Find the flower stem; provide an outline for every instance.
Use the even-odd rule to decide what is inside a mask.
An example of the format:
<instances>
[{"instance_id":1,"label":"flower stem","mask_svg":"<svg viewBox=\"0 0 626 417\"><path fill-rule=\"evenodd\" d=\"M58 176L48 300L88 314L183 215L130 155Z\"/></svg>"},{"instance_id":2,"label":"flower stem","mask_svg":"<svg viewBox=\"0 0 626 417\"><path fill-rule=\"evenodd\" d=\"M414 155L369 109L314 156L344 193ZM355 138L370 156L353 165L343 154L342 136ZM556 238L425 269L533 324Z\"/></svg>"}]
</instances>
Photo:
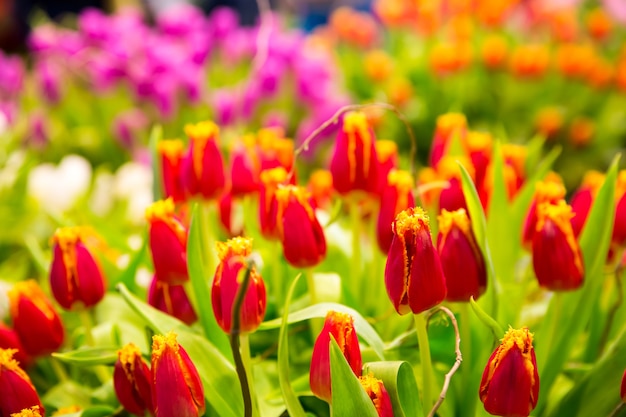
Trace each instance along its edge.
<instances>
[{"instance_id":1,"label":"flower stem","mask_svg":"<svg viewBox=\"0 0 626 417\"><path fill-rule=\"evenodd\" d=\"M551 318L551 322L547 323L551 325L549 331L545 333L546 339L542 341L541 350L537 350L537 363L540 368L548 363L550 353L553 349L555 335L559 328L563 304L562 292L554 292L552 303L554 303L554 313Z\"/></svg>"},{"instance_id":2,"label":"flower stem","mask_svg":"<svg viewBox=\"0 0 626 417\"><path fill-rule=\"evenodd\" d=\"M471 357L472 353L471 326L471 320L470 307L468 302L462 302L459 307L460 319L461 319L460 328L460 332L461 340L464 344L464 355L467 361L461 369L461 386L470 388L472 385L472 373L474 364ZM477 395L472 389L467 389L465 396L465 401L463 407L466 411L468 416L474 415L475 411Z\"/></svg>"},{"instance_id":3,"label":"flower stem","mask_svg":"<svg viewBox=\"0 0 626 417\"><path fill-rule=\"evenodd\" d=\"M255 392L254 385L254 376L252 366L252 362L250 350L249 336L248 333L241 333L239 336L242 360L245 369L249 387L251 400L252 412L252 417L260 417L258 406L257 399Z\"/></svg>"},{"instance_id":4,"label":"flower stem","mask_svg":"<svg viewBox=\"0 0 626 417\"><path fill-rule=\"evenodd\" d=\"M214 229L215 231L215 215L213 203L212 201L206 201L204 200L200 202L201 223L202 229L203 252L205 256L201 257L204 259L204 269L211 277L216 267L215 240Z\"/></svg>"},{"instance_id":5,"label":"flower stem","mask_svg":"<svg viewBox=\"0 0 626 417\"><path fill-rule=\"evenodd\" d=\"M90 315L90 310L85 308L81 308L78 312L79 318L83 327L85 334L85 342L87 346L91 347L95 346L95 342L93 337L92 330L93 325L91 316Z\"/></svg>"},{"instance_id":6,"label":"flower stem","mask_svg":"<svg viewBox=\"0 0 626 417\"><path fill-rule=\"evenodd\" d=\"M49 362L54 373L57 377L59 381L60 382L64 382L68 380L69 378L67 373L65 369L58 359L52 356L49 357Z\"/></svg>"},{"instance_id":7,"label":"flower stem","mask_svg":"<svg viewBox=\"0 0 626 417\"><path fill-rule=\"evenodd\" d=\"M418 314L414 314L414 318L418 340L422 373L422 390L423 406L424 410L429 410L435 402L432 389L434 385L434 378L430 350L427 329L426 312Z\"/></svg>"},{"instance_id":8,"label":"flower stem","mask_svg":"<svg viewBox=\"0 0 626 417\"><path fill-rule=\"evenodd\" d=\"M361 222L360 207L356 198L349 199L349 211L352 233L352 249L351 274L355 280L353 284L356 292L355 296L357 296L361 301L365 298L362 297L363 289L363 281L361 273L361 244L360 240L361 230Z\"/></svg>"}]
</instances>

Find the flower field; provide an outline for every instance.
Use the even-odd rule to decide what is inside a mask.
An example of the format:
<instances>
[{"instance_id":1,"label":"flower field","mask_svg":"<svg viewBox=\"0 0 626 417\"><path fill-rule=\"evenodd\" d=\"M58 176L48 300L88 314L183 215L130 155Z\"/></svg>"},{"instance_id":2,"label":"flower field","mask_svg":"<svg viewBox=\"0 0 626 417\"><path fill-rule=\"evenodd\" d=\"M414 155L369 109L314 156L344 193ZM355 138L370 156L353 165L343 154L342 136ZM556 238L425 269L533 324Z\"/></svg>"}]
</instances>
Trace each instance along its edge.
<instances>
[{"instance_id":1,"label":"flower field","mask_svg":"<svg viewBox=\"0 0 626 417\"><path fill-rule=\"evenodd\" d=\"M626 266L626 71L626 10L614 1L605 2L377 0L367 12L344 7L333 9L326 24L306 33L297 28L294 15L264 9L256 26L241 26L236 12L222 7L207 15L191 6L174 7L152 19L134 8L107 14L92 8L58 22L36 13L24 55L0 54L0 405L0 416L307 417L626 416L626 289L621 277Z\"/></svg>"}]
</instances>

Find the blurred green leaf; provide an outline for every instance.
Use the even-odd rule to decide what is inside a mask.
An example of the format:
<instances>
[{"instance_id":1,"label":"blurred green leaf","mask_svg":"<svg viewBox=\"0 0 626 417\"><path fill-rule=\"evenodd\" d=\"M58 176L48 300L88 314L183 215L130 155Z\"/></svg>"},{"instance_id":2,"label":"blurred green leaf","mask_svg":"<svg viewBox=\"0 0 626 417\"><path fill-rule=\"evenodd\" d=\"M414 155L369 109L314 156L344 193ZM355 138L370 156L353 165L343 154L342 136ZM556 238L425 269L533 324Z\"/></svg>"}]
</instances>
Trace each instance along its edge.
<instances>
[{"instance_id":1,"label":"blurred green leaf","mask_svg":"<svg viewBox=\"0 0 626 417\"><path fill-rule=\"evenodd\" d=\"M377 378L383 381L383 383L390 396L394 412L394 417L417 417L425 415L419 400L419 393L412 367L408 362L402 361L388 362L371 362L364 365L363 375L371 373Z\"/></svg>"},{"instance_id":2,"label":"blurred green leaf","mask_svg":"<svg viewBox=\"0 0 626 417\"><path fill-rule=\"evenodd\" d=\"M112 346L108 347L102 346L96 347L88 347L61 353L52 353L52 356L62 361L63 362L79 366L109 365L113 365L117 359L117 348Z\"/></svg>"},{"instance_id":3,"label":"blurred green leaf","mask_svg":"<svg viewBox=\"0 0 626 417\"><path fill-rule=\"evenodd\" d=\"M331 335L331 341L329 346L330 352L330 363L331 385L332 401L331 405L332 415L341 416L379 417L374 405L368 394L367 394L346 360L337 343Z\"/></svg>"},{"instance_id":4,"label":"blurred green leaf","mask_svg":"<svg viewBox=\"0 0 626 417\"><path fill-rule=\"evenodd\" d=\"M149 147L152 160L153 178L153 196L155 202L163 198L162 184L161 161L158 150L158 143L162 140L163 132L162 126L157 124L152 127L149 138Z\"/></svg>"},{"instance_id":5,"label":"blurred green leaf","mask_svg":"<svg viewBox=\"0 0 626 417\"><path fill-rule=\"evenodd\" d=\"M65 414L61 414L55 413L55 416L64 417L106 417L114 415L116 411L115 409L108 406L103 406L99 405L97 406L91 406L81 411L72 413Z\"/></svg>"},{"instance_id":6,"label":"blurred green leaf","mask_svg":"<svg viewBox=\"0 0 626 417\"><path fill-rule=\"evenodd\" d=\"M349 314L353 317L358 336L365 340L376 353L379 358L384 360L384 343L371 325L363 318L359 312L349 307L340 304L332 303L319 303L295 312L289 313L288 322L290 324L314 318L325 318L329 310L332 310ZM263 322L258 329L259 331L279 328L284 320L281 318Z\"/></svg>"},{"instance_id":7,"label":"blurred green leaf","mask_svg":"<svg viewBox=\"0 0 626 417\"><path fill-rule=\"evenodd\" d=\"M490 329L495 341L500 340L504 335L504 331L498 322L493 318L486 313L476 302L472 296L470 299L470 303L472 310L483 324Z\"/></svg>"}]
</instances>

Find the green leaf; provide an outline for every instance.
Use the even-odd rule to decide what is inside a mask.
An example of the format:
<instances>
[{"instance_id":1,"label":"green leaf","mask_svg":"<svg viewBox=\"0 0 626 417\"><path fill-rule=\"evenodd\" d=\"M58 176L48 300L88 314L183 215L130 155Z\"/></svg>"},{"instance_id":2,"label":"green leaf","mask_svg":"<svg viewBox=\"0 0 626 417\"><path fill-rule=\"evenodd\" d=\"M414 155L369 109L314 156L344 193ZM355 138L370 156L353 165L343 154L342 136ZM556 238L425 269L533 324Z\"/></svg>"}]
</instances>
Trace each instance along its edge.
<instances>
[{"instance_id":1,"label":"green leaf","mask_svg":"<svg viewBox=\"0 0 626 417\"><path fill-rule=\"evenodd\" d=\"M470 297L470 304L473 311L479 319L484 325L490 329L496 342L501 339L504 335L504 331L498 322L486 313L476 302L473 297Z\"/></svg>"},{"instance_id":2,"label":"green leaf","mask_svg":"<svg viewBox=\"0 0 626 417\"><path fill-rule=\"evenodd\" d=\"M157 201L163 198L162 185L162 179L161 164L158 149L158 142L162 141L163 131L161 125L153 125L149 138L149 148L153 163L152 162L153 174L153 197L155 201Z\"/></svg>"},{"instance_id":3,"label":"green leaf","mask_svg":"<svg viewBox=\"0 0 626 417\"><path fill-rule=\"evenodd\" d=\"M194 203L192 214L187 243L187 258L189 275L199 319L207 339L212 342L225 357L231 358L232 354L227 336L218 325L212 310L211 299L211 291L206 277L210 276L204 268L202 258L203 254L202 249L202 218L199 205Z\"/></svg>"},{"instance_id":4,"label":"green leaf","mask_svg":"<svg viewBox=\"0 0 626 417\"><path fill-rule=\"evenodd\" d=\"M240 417L243 413L243 400L239 388L239 381L234 367L230 361L211 343L191 330L188 326L176 319L152 307L136 298L122 283L116 287L130 307L140 316L141 316L151 329L157 333L164 334L173 330L178 336L179 343L183 346L195 365L203 382L206 399L221 417Z\"/></svg>"},{"instance_id":5,"label":"green leaf","mask_svg":"<svg viewBox=\"0 0 626 417\"><path fill-rule=\"evenodd\" d=\"M278 343L278 374L280 386L289 416L296 417L305 417L306 414L294 391L289 378L289 361L288 338L287 327L288 329L288 315L290 302L296 287L298 281L301 275L299 274L294 280L289 290L285 301L283 319L280 328Z\"/></svg>"},{"instance_id":6,"label":"green leaf","mask_svg":"<svg viewBox=\"0 0 626 417\"><path fill-rule=\"evenodd\" d=\"M413 370L410 364L404 361L395 361L391 362L372 362L365 364L363 374L367 374L372 373L374 376L382 381L391 399L395 417L410 417L423 416L424 413L420 402L418 389Z\"/></svg>"},{"instance_id":7,"label":"green leaf","mask_svg":"<svg viewBox=\"0 0 626 417\"><path fill-rule=\"evenodd\" d=\"M97 346L99 347L88 347L79 349L72 351L60 353L52 353L52 356L66 363L79 366L109 365L113 365L116 361L118 348L113 346L105 347Z\"/></svg>"},{"instance_id":8,"label":"green leaf","mask_svg":"<svg viewBox=\"0 0 626 417\"><path fill-rule=\"evenodd\" d=\"M330 362L331 384L332 401L331 405L332 415L341 416L378 417L378 413L371 399L364 389L348 363L337 343L331 335L331 341L329 346L330 352Z\"/></svg>"},{"instance_id":9,"label":"green leaf","mask_svg":"<svg viewBox=\"0 0 626 417\"><path fill-rule=\"evenodd\" d=\"M384 360L384 343L371 325L355 310L349 307L340 304L324 302L309 306L303 309L289 314L288 321L289 324L295 323L314 318L325 318L328 311L332 310L349 314L353 317L358 336L365 340L374 351L380 359ZM258 329L259 331L275 329L282 325L283 319L280 318L269 321L263 322Z\"/></svg>"},{"instance_id":10,"label":"green leaf","mask_svg":"<svg viewBox=\"0 0 626 417\"><path fill-rule=\"evenodd\" d=\"M98 405L96 406L91 406L81 411L67 414L61 414L55 413L55 416L64 417L106 417L114 415L116 410L114 408L107 406Z\"/></svg>"},{"instance_id":11,"label":"green leaf","mask_svg":"<svg viewBox=\"0 0 626 417\"><path fill-rule=\"evenodd\" d=\"M143 240L142 246L140 248L134 255L126 268L119 276L118 281L124 284L128 288L132 291L136 286L135 278L139 267L144 259L146 255L148 248L148 238L144 235L142 240Z\"/></svg>"},{"instance_id":12,"label":"green leaf","mask_svg":"<svg viewBox=\"0 0 626 417\"><path fill-rule=\"evenodd\" d=\"M595 199L580 237L580 244L585 270L585 281L582 288L575 291L559 294L553 298L548 308L545 319L535 338L541 384L538 408L544 407L552 385L561 371L585 328L588 324L593 310L593 304L598 302L603 283L603 268L609 248L615 212L614 203L619 154L613 161L604 182ZM546 357L544 361L539 360Z\"/></svg>"}]
</instances>

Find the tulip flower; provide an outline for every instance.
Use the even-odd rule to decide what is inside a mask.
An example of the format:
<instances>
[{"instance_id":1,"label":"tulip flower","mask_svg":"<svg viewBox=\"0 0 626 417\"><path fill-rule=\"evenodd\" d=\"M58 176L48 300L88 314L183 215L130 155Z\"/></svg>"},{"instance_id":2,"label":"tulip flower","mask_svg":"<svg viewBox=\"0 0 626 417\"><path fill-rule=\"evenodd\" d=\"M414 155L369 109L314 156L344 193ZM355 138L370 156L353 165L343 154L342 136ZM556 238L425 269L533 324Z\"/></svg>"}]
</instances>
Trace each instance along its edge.
<instances>
[{"instance_id":1,"label":"tulip flower","mask_svg":"<svg viewBox=\"0 0 626 417\"><path fill-rule=\"evenodd\" d=\"M466 151L470 159L474 170L475 182L477 189L478 187L479 195L484 192L484 183L488 167L491 162L492 156L492 150L493 140L490 134L481 132L471 131L467 135L465 142L463 144Z\"/></svg>"},{"instance_id":2,"label":"tulip flower","mask_svg":"<svg viewBox=\"0 0 626 417\"><path fill-rule=\"evenodd\" d=\"M12 329L8 327L0 321L0 349L11 349L15 350L14 358L18 363L21 367L25 367L30 361L30 359L26 353L17 333Z\"/></svg>"},{"instance_id":3,"label":"tulip flower","mask_svg":"<svg viewBox=\"0 0 626 417\"><path fill-rule=\"evenodd\" d=\"M389 140L377 140L375 143L375 147L378 160L378 183L376 188L378 193L382 194L383 190L387 185L387 180L389 172L393 169L398 169L398 147L395 141Z\"/></svg>"},{"instance_id":4,"label":"tulip flower","mask_svg":"<svg viewBox=\"0 0 626 417\"><path fill-rule=\"evenodd\" d=\"M467 119L463 114L457 113L447 113L442 115L438 116L436 123L436 128L431 148L429 160L429 165L432 167L436 167L445 154L452 139L457 134L462 142L467 132Z\"/></svg>"},{"instance_id":5,"label":"tulip flower","mask_svg":"<svg viewBox=\"0 0 626 417\"><path fill-rule=\"evenodd\" d=\"M410 173L406 171L392 170L388 175L387 183L382 193L377 223L377 240L379 248L386 254L389 250L393 236L391 225L397 214L406 209L415 205L413 193L413 179Z\"/></svg>"},{"instance_id":6,"label":"tulip flower","mask_svg":"<svg viewBox=\"0 0 626 417\"><path fill-rule=\"evenodd\" d=\"M452 212L445 210L438 216L439 226L439 233L437 243L437 247L446 281L447 291L446 301L461 301L468 302L471 296L476 299L486 291L487 277L484 258L476 241L467 213L463 208Z\"/></svg>"},{"instance_id":7,"label":"tulip flower","mask_svg":"<svg viewBox=\"0 0 626 417\"><path fill-rule=\"evenodd\" d=\"M231 154L231 194L237 197L257 192L259 188L259 178L261 167L259 157L254 146L254 137L251 135L246 135L243 139L243 143L239 146L235 148Z\"/></svg>"},{"instance_id":8,"label":"tulip flower","mask_svg":"<svg viewBox=\"0 0 626 417\"><path fill-rule=\"evenodd\" d=\"M329 210L331 206L334 189L332 183L332 174L327 170L320 170L312 171L307 188L311 195L310 204L315 209L319 208L325 210Z\"/></svg>"},{"instance_id":9,"label":"tulip flower","mask_svg":"<svg viewBox=\"0 0 626 417\"><path fill-rule=\"evenodd\" d=\"M197 369L182 346L177 341L175 333L171 332L164 336L158 335L153 336L152 355L151 363L153 387L153 401L156 417L198 417L204 414L205 408L204 390Z\"/></svg>"},{"instance_id":10,"label":"tulip flower","mask_svg":"<svg viewBox=\"0 0 626 417\"><path fill-rule=\"evenodd\" d=\"M446 154L440 161L436 168L438 176L448 182L448 186L442 189L439 196L439 210L445 209L449 211L453 211L462 208L467 210L467 205L461 183L461 171L458 162L463 165L473 179L474 177L474 170L471 161L466 157L454 157Z\"/></svg>"},{"instance_id":11,"label":"tulip flower","mask_svg":"<svg viewBox=\"0 0 626 417\"><path fill-rule=\"evenodd\" d=\"M276 201L277 205L276 216L276 222L285 257L290 264L296 267L311 267L320 263L326 257L326 242L323 230L309 202L309 196L304 188L289 185L279 187L276 191Z\"/></svg>"},{"instance_id":12,"label":"tulip flower","mask_svg":"<svg viewBox=\"0 0 626 417\"><path fill-rule=\"evenodd\" d=\"M282 128L275 127L260 129L257 133L257 140L260 158L261 167L261 171L280 167L284 168L286 172L291 172L294 164L294 145L292 140L284 137L284 132Z\"/></svg>"},{"instance_id":13,"label":"tulip flower","mask_svg":"<svg viewBox=\"0 0 626 417\"><path fill-rule=\"evenodd\" d=\"M428 216L419 206L400 212L392 224L393 237L385 268L385 284L388 295L398 313L402 315L411 311L415 314L422 312L438 304L446 298L446 283L439 255L433 245L431 236Z\"/></svg>"},{"instance_id":14,"label":"tulip flower","mask_svg":"<svg viewBox=\"0 0 626 417\"><path fill-rule=\"evenodd\" d=\"M138 416L144 416L147 411L154 415L153 399L152 394L152 375L148 366L142 358L140 350L136 345L129 343L118 351L118 358L115 364L113 375L113 383L116 395L123 407L129 412Z\"/></svg>"},{"instance_id":15,"label":"tulip flower","mask_svg":"<svg viewBox=\"0 0 626 417\"><path fill-rule=\"evenodd\" d=\"M539 392L539 378L533 344L533 335L526 327L518 330L510 328L504 336L498 348L494 351L489 359L483 374L479 391L480 398L484 405L486 411L494 415L506 417L527 417L536 406Z\"/></svg>"},{"instance_id":16,"label":"tulip flower","mask_svg":"<svg viewBox=\"0 0 626 417\"><path fill-rule=\"evenodd\" d=\"M44 355L56 351L62 344L64 340L64 330L59 316L48 299L34 279L16 283L8 293L10 305L10 311L14 329L18 335L27 354L33 356Z\"/></svg>"},{"instance_id":17,"label":"tulip flower","mask_svg":"<svg viewBox=\"0 0 626 417\"><path fill-rule=\"evenodd\" d=\"M12 349L0 349L0 416L8 416L14 413L18 413L34 406L38 406L43 413L44 410L36 390L29 377L14 358L16 350Z\"/></svg>"},{"instance_id":18,"label":"tulip flower","mask_svg":"<svg viewBox=\"0 0 626 417\"><path fill-rule=\"evenodd\" d=\"M182 179L186 189L190 195L199 195L205 199L212 199L218 197L225 185L224 165L221 152L218 146L219 136L219 129L217 125L210 121L205 121L195 124L190 124L185 126L185 133L190 137L190 147L188 152L182 162Z\"/></svg>"},{"instance_id":19,"label":"tulip flower","mask_svg":"<svg viewBox=\"0 0 626 417\"><path fill-rule=\"evenodd\" d=\"M175 285L169 284L160 279L155 275L149 287L147 299L148 304L180 320L186 324L190 325L197 321L197 316L195 312L183 285Z\"/></svg>"},{"instance_id":20,"label":"tulip flower","mask_svg":"<svg viewBox=\"0 0 626 417\"><path fill-rule=\"evenodd\" d=\"M11 417L43 417L43 410L40 406L36 405L29 408L24 409L17 413L11 413ZM58 411L54 414L57 415Z\"/></svg>"},{"instance_id":21,"label":"tulip flower","mask_svg":"<svg viewBox=\"0 0 626 417\"><path fill-rule=\"evenodd\" d=\"M279 233L276 221L276 193L279 184L283 184L287 181L288 173L282 166L268 170L262 171L260 177L261 182L259 200L259 220L261 232L266 239L275 239L279 237Z\"/></svg>"},{"instance_id":22,"label":"tulip flower","mask_svg":"<svg viewBox=\"0 0 626 417\"><path fill-rule=\"evenodd\" d=\"M563 182L549 181L538 181L535 185L535 191L534 198L527 213L523 228L522 242L527 247L531 247L533 236L535 232L537 220L537 216L536 212L538 206L544 203L556 204L561 200L565 198L566 190L562 183Z\"/></svg>"},{"instance_id":23,"label":"tulip flower","mask_svg":"<svg viewBox=\"0 0 626 417\"><path fill-rule=\"evenodd\" d=\"M584 175L581 185L571 198L571 205L574 215L571 220L572 227L575 235L578 237L585 223L592 204L599 190L603 184L605 179L605 175L597 171L591 170Z\"/></svg>"},{"instance_id":24,"label":"tulip flower","mask_svg":"<svg viewBox=\"0 0 626 417\"><path fill-rule=\"evenodd\" d=\"M335 188L340 194L344 195L354 190L360 190L368 192L376 192L378 163L375 145L375 136L373 130L369 127L365 113L359 112L350 112L345 114L341 130L338 135L330 166L330 170L333 176L333 183Z\"/></svg>"},{"instance_id":25,"label":"tulip flower","mask_svg":"<svg viewBox=\"0 0 626 417\"><path fill-rule=\"evenodd\" d=\"M163 140L158 143L157 147L157 151L160 157L161 175L163 190L166 198L172 198L176 204L185 200L186 194L182 181L181 171L184 152L184 143L180 140Z\"/></svg>"},{"instance_id":26,"label":"tulip flower","mask_svg":"<svg viewBox=\"0 0 626 417\"><path fill-rule=\"evenodd\" d=\"M317 338L313 348L310 371L310 387L314 395L330 403L332 399L331 390L330 357L330 335L334 338L355 375L360 376L362 369L362 358L353 319L349 314L333 311L329 311L326 316L323 328Z\"/></svg>"},{"instance_id":27,"label":"tulip flower","mask_svg":"<svg viewBox=\"0 0 626 417\"><path fill-rule=\"evenodd\" d=\"M571 207L562 200L557 204L543 203L537 207L537 224L532 243L533 268L540 285L554 291L573 290L578 288L583 284L584 274L583 260L580 248L572 229L570 221L573 215Z\"/></svg>"},{"instance_id":28,"label":"tulip flower","mask_svg":"<svg viewBox=\"0 0 626 417\"><path fill-rule=\"evenodd\" d=\"M391 401L388 393L382 381L376 378L371 373L367 375L359 377L359 380L365 391L372 400L377 411L379 417L394 417Z\"/></svg>"},{"instance_id":29,"label":"tulip flower","mask_svg":"<svg viewBox=\"0 0 626 417\"><path fill-rule=\"evenodd\" d=\"M234 199L233 195L229 192L225 192L219 199L218 205L219 211L219 217L220 223L229 237L240 236L243 232L242 216L237 216L237 214L242 214L236 209L241 206L236 206L239 202Z\"/></svg>"},{"instance_id":30,"label":"tulip flower","mask_svg":"<svg viewBox=\"0 0 626 417\"><path fill-rule=\"evenodd\" d=\"M146 218L149 224L149 230L150 246L155 272L159 279L170 284L181 284L188 281L187 258L186 251L187 231L174 212L174 203L172 199L168 199L155 202L146 209Z\"/></svg>"},{"instance_id":31,"label":"tulip flower","mask_svg":"<svg viewBox=\"0 0 626 417\"><path fill-rule=\"evenodd\" d=\"M53 296L62 307L68 310L75 308L88 308L98 303L104 296L106 287L101 267L87 245L88 233L85 228L75 227L58 228L52 239L53 245L53 258L50 273L50 284Z\"/></svg>"},{"instance_id":32,"label":"tulip flower","mask_svg":"<svg viewBox=\"0 0 626 417\"><path fill-rule=\"evenodd\" d=\"M224 242L217 242L217 249L220 262L216 270L212 290L212 305L217 322L226 333L230 333L231 329L233 312L233 305L240 286L241 276L245 273L246 265L246 258L250 255L252 248L252 238L237 237ZM240 312L240 332L253 332L260 324L264 318L266 307L266 292L264 282L254 266L251 266L249 283Z\"/></svg>"}]
</instances>

